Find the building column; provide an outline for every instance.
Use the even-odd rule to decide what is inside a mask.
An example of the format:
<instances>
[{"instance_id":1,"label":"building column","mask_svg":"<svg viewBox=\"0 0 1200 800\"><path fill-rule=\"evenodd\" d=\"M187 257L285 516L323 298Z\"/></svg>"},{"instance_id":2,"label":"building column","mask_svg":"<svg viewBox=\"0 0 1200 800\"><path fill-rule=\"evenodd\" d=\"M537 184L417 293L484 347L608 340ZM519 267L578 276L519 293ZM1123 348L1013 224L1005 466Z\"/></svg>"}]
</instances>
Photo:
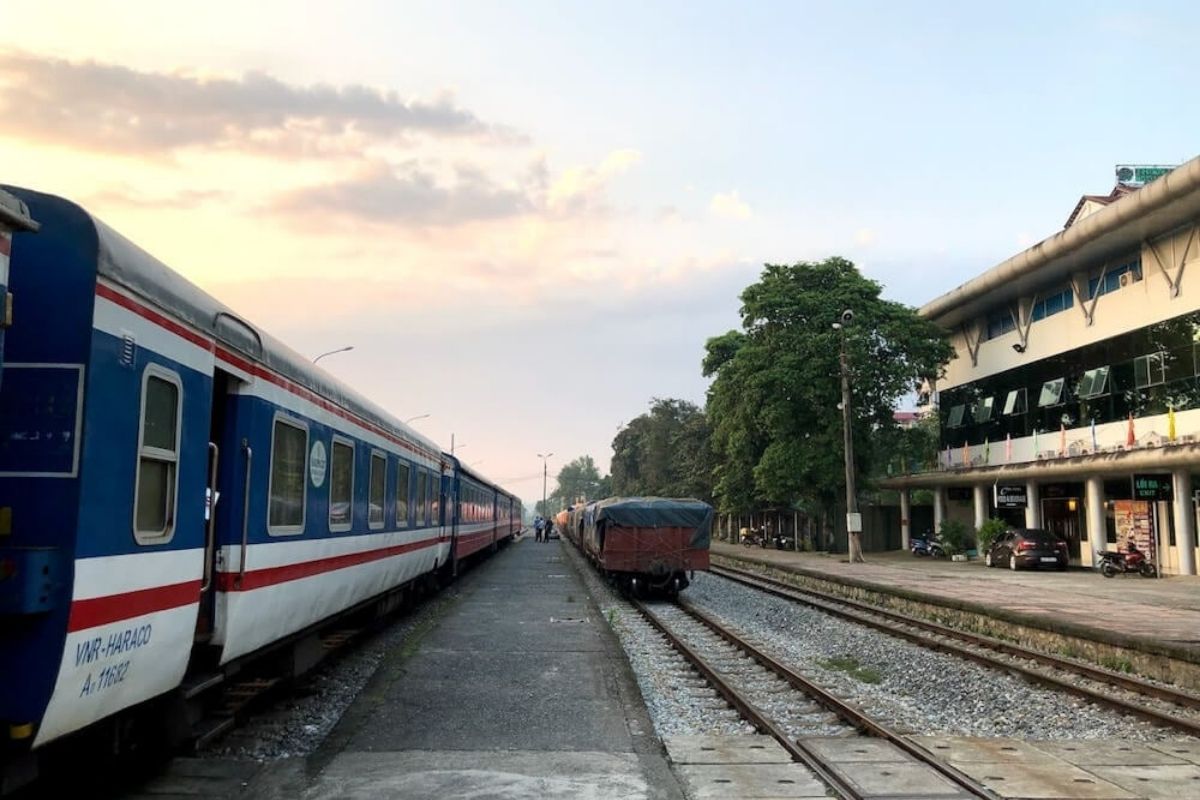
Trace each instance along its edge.
<instances>
[{"instance_id":1,"label":"building column","mask_svg":"<svg viewBox=\"0 0 1200 800\"><path fill-rule=\"evenodd\" d=\"M1090 564L1094 566L1098 564L1098 553L1107 549L1107 539L1104 483L1102 477L1093 475L1087 478L1085 485L1085 510L1088 539L1091 545L1092 555Z\"/></svg>"},{"instance_id":2,"label":"building column","mask_svg":"<svg viewBox=\"0 0 1200 800\"><path fill-rule=\"evenodd\" d=\"M1038 484L1033 479L1027 482L1027 504L1025 512L1026 522L1026 527L1034 529L1042 527L1042 519L1039 490Z\"/></svg>"},{"instance_id":3,"label":"building column","mask_svg":"<svg viewBox=\"0 0 1200 800\"><path fill-rule=\"evenodd\" d=\"M909 489L900 489L900 514L902 549L906 551L911 547L911 499Z\"/></svg>"},{"instance_id":4,"label":"building column","mask_svg":"<svg viewBox=\"0 0 1200 800\"><path fill-rule=\"evenodd\" d=\"M1190 470L1185 468L1174 471L1174 516L1178 554L1179 573L1183 575L1196 575L1195 551L1196 541L1195 516L1192 497L1193 484Z\"/></svg>"},{"instance_id":5,"label":"building column","mask_svg":"<svg viewBox=\"0 0 1200 800\"><path fill-rule=\"evenodd\" d=\"M943 522L946 516L946 493L944 487L937 487L932 490L933 494L934 529L933 534L937 535L940 531Z\"/></svg>"},{"instance_id":6,"label":"building column","mask_svg":"<svg viewBox=\"0 0 1200 800\"><path fill-rule=\"evenodd\" d=\"M977 485L973 487L974 515L975 528L977 532L984 524L990 516L990 504L986 485Z\"/></svg>"}]
</instances>

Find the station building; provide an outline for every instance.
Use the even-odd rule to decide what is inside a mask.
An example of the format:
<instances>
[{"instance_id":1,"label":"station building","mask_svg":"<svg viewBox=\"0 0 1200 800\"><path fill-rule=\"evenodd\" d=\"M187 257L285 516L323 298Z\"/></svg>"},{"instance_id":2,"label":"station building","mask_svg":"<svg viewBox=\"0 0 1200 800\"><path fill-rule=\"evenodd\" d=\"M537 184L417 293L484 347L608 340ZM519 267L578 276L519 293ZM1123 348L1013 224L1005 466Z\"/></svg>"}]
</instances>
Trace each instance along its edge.
<instances>
[{"instance_id":1,"label":"station building","mask_svg":"<svg viewBox=\"0 0 1200 800\"><path fill-rule=\"evenodd\" d=\"M1107 195L1085 195L1071 212L1062 230L924 305L919 313L949 331L956 355L929 393L929 401L940 420L941 450L937 460L883 482L886 487L901 490L901 539L907 548L911 531L911 492L923 489L932 491L934 526L955 517L976 528L992 516L1019 526L1049 529L1067 541L1074 565L1094 566L1099 551L1121 548L1132 538L1167 574L1197 574L1197 489L1200 485L1200 157L1177 167L1146 171L1118 167L1116 187Z\"/></svg>"}]
</instances>

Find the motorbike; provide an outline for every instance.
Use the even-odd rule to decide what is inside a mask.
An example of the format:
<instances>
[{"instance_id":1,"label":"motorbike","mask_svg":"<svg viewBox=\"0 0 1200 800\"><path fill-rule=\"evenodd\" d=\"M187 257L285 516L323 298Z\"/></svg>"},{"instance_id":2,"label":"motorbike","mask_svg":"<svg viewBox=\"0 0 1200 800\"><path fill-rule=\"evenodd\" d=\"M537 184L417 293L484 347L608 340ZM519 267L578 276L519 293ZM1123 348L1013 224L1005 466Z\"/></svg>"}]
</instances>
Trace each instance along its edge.
<instances>
[{"instance_id":1,"label":"motorbike","mask_svg":"<svg viewBox=\"0 0 1200 800\"><path fill-rule=\"evenodd\" d=\"M1127 551L1103 551L1099 552L1100 562L1099 567L1102 575L1107 578L1112 578L1118 574L1137 573L1143 577L1150 578L1156 577L1156 567L1146 559L1145 555L1131 543Z\"/></svg>"},{"instance_id":2,"label":"motorbike","mask_svg":"<svg viewBox=\"0 0 1200 800\"><path fill-rule=\"evenodd\" d=\"M780 533L772 536L772 543L777 550L793 550L795 546L794 539L792 536Z\"/></svg>"},{"instance_id":3,"label":"motorbike","mask_svg":"<svg viewBox=\"0 0 1200 800\"><path fill-rule=\"evenodd\" d=\"M762 530L751 528L742 538L742 542L743 546L748 547L757 546L765 549L768 544L767 539Z\"/></svg>"},{"instance_id":4,"label":"motorbike","mask_svg":"<svg viewBox=\"0 0 1200 800\"><path fill-rule=\"evenodd\" d=\"M910 550L914 556L922 557L943 558L946 554L943 544L928 533L922 538L912 538L910 546Z\"/></svg>"}]
</instances>

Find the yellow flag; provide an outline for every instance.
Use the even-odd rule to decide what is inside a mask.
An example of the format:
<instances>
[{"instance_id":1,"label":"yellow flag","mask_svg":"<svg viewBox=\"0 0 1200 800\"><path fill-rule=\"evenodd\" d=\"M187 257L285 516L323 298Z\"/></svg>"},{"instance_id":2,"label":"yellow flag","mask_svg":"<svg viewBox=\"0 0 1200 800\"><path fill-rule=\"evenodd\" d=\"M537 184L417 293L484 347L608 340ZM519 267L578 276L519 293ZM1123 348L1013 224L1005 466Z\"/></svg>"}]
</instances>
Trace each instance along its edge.
<instances>
[{"instance_id":1,"label":"yellow flag","mask_svg":"<svg viewBox=\"0 0 1200 800\"><path fill-rule=\"evenodd\" d=\"M1169 406L1168 413L1168 441L1176 441L1176 432L1175 415L1173 406Z\"/></svg>"}]
</instances>

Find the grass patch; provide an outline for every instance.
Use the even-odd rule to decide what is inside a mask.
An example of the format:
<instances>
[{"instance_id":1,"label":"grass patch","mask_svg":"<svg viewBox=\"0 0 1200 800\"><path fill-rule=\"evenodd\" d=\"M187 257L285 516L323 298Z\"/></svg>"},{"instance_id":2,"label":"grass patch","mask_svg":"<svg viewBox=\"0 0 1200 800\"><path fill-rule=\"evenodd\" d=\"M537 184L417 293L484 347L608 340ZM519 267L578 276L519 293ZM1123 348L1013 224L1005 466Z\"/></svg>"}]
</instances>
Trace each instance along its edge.
<instances>
[{"instance_id":1,"label":"grass patch","mask_svg":"<svg viewBox=\"0 0 1200 800\"><path fill-rule=\"evenodd\" d=\"M825 669L844 672L863 683L874 684L880 683L882 679L882 673L874 668L862 666L858 659L851 656L839 656L830 659L818 662Z\"/></svg>"},{"instance_id":2,"label":"grass patch","mask_svg":"<svg viewBox=\"0 0 1200 800\"><path fill-rule=\"evenodd\" d=\"M1129 673L1133 672L1133 664L1129 659L1112 656L1105 656L1099 659L1101 666L1116 672Z\"/></svg>"}]
</instances>

